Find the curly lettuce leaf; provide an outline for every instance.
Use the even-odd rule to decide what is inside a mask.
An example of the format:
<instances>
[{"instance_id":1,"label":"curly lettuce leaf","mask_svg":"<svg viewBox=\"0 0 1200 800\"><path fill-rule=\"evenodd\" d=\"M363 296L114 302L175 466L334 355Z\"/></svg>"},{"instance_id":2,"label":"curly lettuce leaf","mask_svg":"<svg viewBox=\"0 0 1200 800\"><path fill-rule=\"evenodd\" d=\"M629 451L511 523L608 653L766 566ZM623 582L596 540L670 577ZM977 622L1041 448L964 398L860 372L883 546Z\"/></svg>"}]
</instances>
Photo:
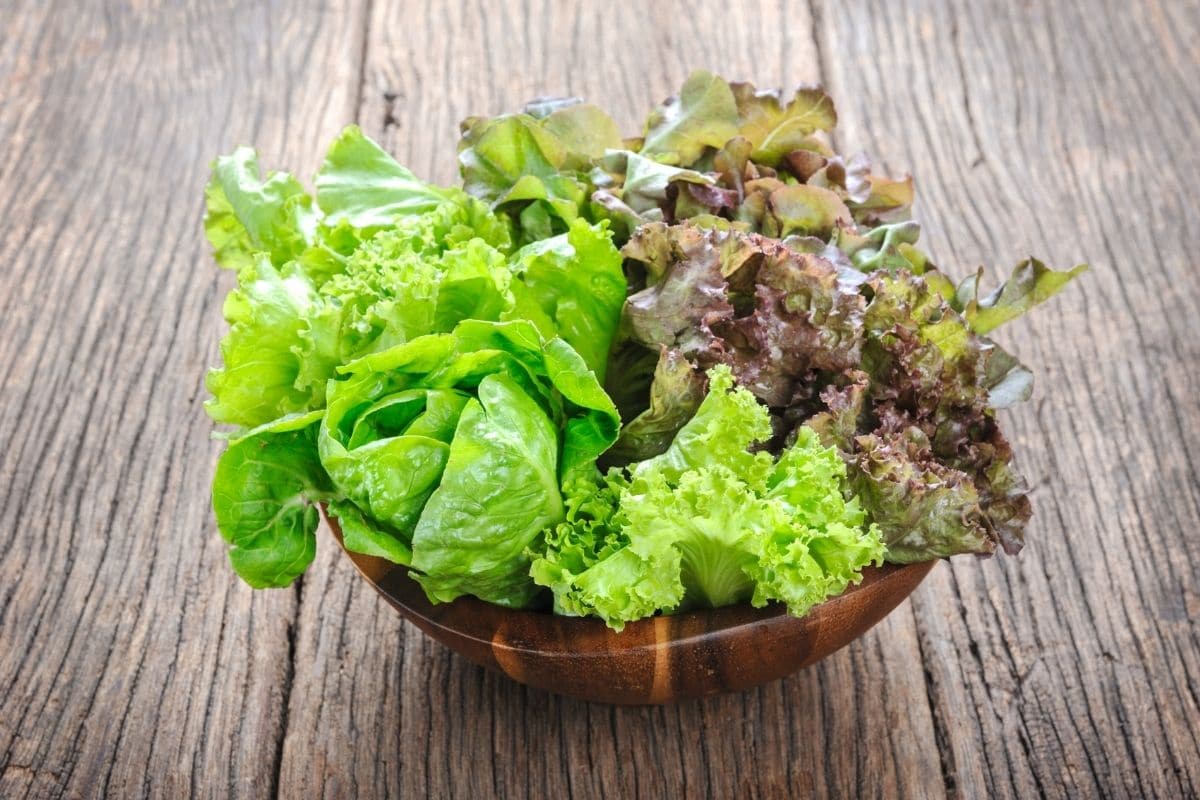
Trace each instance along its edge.
<instances>
[{"instance_id":1,"label":"curly lettuce leaf","mask_svg":"<svg viewBox=\"0 0 1200 800\"><path fill-rule=\"evenodd\" d=\"M260 252L252 265L241 270L237 288L226 297L223 313L231 328L220 344L224 366L207 372L206 384L213 397L204 405L214 421L252 428L287 414L309 410L318 405L324 386L315 391L309 387L296 385L302 370L313 370L314 364L306 364L302 352L313 335L312 328L320 320L323 303L310 279L300 270L293 267L275 268L267 254ZM311 351L308 358L320 361L322 370L331 374L333 364L328 353Z\"/></svg>"},{"instance_id":2,"label":"curly lettuce leaf","mask_svg":"<svg viewBox=\"0 0 1200 800\"><path fill-rule=\"evenodd\" d=\"M834 256L820 239L794 238L782 243L744 232L657 224L644 225L623 250L634 273L644 273L646 288L630 296L623 313L624 353L635 343L651 352L659 348L696 370L726 364L740 383L770 408L772 431L767 447L776 452L809 426L838 451L848 466L850 485L889 543L889 559L907 562L959 552L1018 551L1030 510L1025 483L1012 466L1012 453L995 423L994 410L1027 399L1032 389L1030 372L994 342L979 335L963 310L956 310L947 279L913 248L917 228L906 223L878 227L865 234L839 233ZM1005 308L1014 309L1034 293L1013 291ZM662 387L650 386L649 397L668 392L666 375Z\"/></svg>"},{"instance_id":3,"label":"curly lettuce leaf","mask_svg":"<svg viewBox=\"0 0 1200 800\"><path fill-rule=\"evenodd\" d=\"M256 151L248 147L240 147L231 154L217 158L212 165L212 178L205 191L206 201L205 229L218 264L224 268L240 269L253 263L255 253L266 253L277 267L293 259L308 247L316 231L317 221L311 198L291 174L275 172L262 179Z\"/></svg>"},{"instance_id":4,"label":"curly lettuce leaf","mask_svg":"<svg viewBox=\"0 0 1200 800\"><path fill-rule=\"evenodd\" d=\"M598 615L616 630L621 630L626 622L651 616L660 610L675 608L682 599L684 589L680 574L681 552L671 546L635 552L630 546L630 539L617 510L626 482L614 470L600 486L590 480L577 482L565 488L566 521L545 531L543 546L531 561L530 574L534 583L551 589L555 613L574 616Z\"/></svg>"},{"instance_id":5,"label":"curly lettuce leaf","mask_svg":"<svg viewBox=\"0 0 1200 800\"><path fill-rule=\"evenodd\" d=\"M600 484L583 480L567 483L566 520L544 535L544 552L535 555L529 571L535 582L551 589L558 613L599 616L618 631L625 623L657 613L751 601L760 606L774 600L785 602L792 613L802 616L811 606L859 579L864 565L882 560L883 548L878 529L865 525L865 514L857 504L843 500L844 465L835 450L822 446L813 432L801 437L777 459L768 453L749 450L772 434L767 410L746 389L734 387L732 373L724 366L709 372L710 390L696 413L665 453L622 470L611 470Z\"/></svg>"},{"instance_id":6,"label":"curly lettuce leaf","mask_svg":"<svg viewBox=\"0 0 1200 800\"><path fill-rule=\"evenodd\" d=\"M644 226L623 250L627 258L644 263L648 287L630 296L623 313L623 328L631 339L648 348L675 350L702 369L720 363L730 366L739 381L771 407L786 407L811 369L839 370L852 366L860 358L863 299L855 287L845 287L842 275L830 262L808 253L798 253L778 241L733 231L703 230L690 225L672 226L653 224Z\"/></svg>"},{"instance_id":7,"label":"curly lettuce leaf","mask_svg":"<svg viewBox=\"0 0 1200 800\"><path fill-rule=\"evenodd\" d=\"M986 526L978 491L970 476L937 461L932 454L928 440L919 428L911 427L896 433L866 435L859 438L850 485L885 533L889 560L896 563L907 563L966 552L991 553L996 545Z\"/></svg>"},{"instance_id":8,"label":"curly lettuce leaf","mask_svg":"<svg viewBox=\"0 0 1200 800\"><path fill-rule=\"evenodd\" d=\"M772 459L766 452L750 453L749 448L754 444L766 441L772 432L768 413L752 393L741 387L735 388L733 372L722 365L710 371L708 391L695 414L678 432L665 452L653 458L630 465L629 472L635 476L658 471L674 481L689 470L712 464L728 466L739 476L759 483L760 474L767 470Z\"/></svg>"}]
</instances>

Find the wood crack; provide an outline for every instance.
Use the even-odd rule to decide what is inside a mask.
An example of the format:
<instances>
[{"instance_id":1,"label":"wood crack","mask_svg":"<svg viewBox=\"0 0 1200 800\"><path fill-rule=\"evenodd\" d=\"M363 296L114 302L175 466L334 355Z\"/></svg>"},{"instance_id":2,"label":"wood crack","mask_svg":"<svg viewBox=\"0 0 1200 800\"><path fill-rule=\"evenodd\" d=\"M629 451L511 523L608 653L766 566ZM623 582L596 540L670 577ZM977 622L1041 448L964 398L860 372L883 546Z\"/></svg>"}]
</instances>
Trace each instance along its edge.
<instances>
[{"instance_id":1,"label":"wood crack","mask_svg":"<svg viewBox=\"0 0 1200 800\"><path fill-rule=\"evenodd\" d=\"M286 633L287 650L286 655L286 668L282 679L281 694L282 700L279 727L280 733L277 739L272 761L271 780L269 795L274 798L284 798L292 796L290 790L286 790L282 785L283 761L295 684L298 629L304 591L305 578L302 574L294 585L294 601L295 617L289 624Z\"/></svg>"}]
</instances>

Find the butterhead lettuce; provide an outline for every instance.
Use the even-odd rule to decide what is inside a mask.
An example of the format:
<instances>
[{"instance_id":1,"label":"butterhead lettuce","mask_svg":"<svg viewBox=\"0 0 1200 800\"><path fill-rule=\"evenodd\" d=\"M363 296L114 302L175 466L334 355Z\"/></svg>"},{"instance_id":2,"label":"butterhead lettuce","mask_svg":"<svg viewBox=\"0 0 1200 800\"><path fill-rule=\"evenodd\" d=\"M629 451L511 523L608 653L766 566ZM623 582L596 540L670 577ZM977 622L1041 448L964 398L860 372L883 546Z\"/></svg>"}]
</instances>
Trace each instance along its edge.
<instances>
[{"instance_id":1,"label":"butterhead lettuce","mask_svg":"<svg viewBox=\"0 0 1200 800\"><path fill-rule=\"evenodd\" d=\"M527 548L545 528L564 518L560 485L588 469L616 437L620 417L579 354L561 339L546 341L528 321L493 322L464 321L449 334L432 334L362 358L341 368L348 379L331 383L329 408L320 427L318 451L334 488L369 520L374 554L409 553L414 576L432 598L443 601L468 593L502 605L519 607L530 603L538 590L529 579Z\"/></svg>"}]
</instances>

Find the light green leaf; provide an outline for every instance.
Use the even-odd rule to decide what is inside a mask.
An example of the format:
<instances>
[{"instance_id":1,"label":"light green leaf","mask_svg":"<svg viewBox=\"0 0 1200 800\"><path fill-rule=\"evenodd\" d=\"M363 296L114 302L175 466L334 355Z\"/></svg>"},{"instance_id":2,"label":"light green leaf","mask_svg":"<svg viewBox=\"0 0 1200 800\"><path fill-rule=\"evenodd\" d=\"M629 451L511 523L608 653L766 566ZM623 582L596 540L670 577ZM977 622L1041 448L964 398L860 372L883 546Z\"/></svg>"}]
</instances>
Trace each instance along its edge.
<instances>
[{"instance_id":1,"label":"light green leaf","mask_svg":"<svg viewBox=\"0 0 1200 800\"><path fill-rule=\"evenodd\" d=\"M220 344L224 367L208 371L206 384L213 397L204 404L210 416L218 422L253 427L287 414L319 406L324 389L323 384L316 391L298 388L296 384L302 368L300 352L313 324L319 324L323 304L310 280L298 269L286 268L282 273L274 267L266 254L260 254L252 266L241 271L238 287L226 297L224 314L231 328ZM331 374L333 364L328 363L321 370Z\"/></svg>"},{"instance_id":2,"label":"light green leaf","mask_svg":"<svg viewBox=\"0 0 1200 800\"><path fill-rule=\"evenodd\" d=\"M807 139L813 132L831 130L836 124L837 118L832 99L819 87L800 87L785 106L779 91L758 91L749 83L731 83L730 87L734 96L739 117L739 135L746 138L753 146L753 160L775 167L786 154L797 150L806 149Z\"/></svg>"},{"instance_id":3,"label":"light green leaf","mask_svg":"<svg viewBox=\"0 0 1200 800\"><path fill-rule=\"evenodd\" d=\"M771 214L777 222L778 230L771 233L779 238L791 235L814 235L828 238L839 223L846 224L852 222L850 213L846 206L834 192L824 188L802 184L783 186L771 192L769 199Z\"/></svg>"},{"instance_id":4,"label":"light green leaf","mask_svg":"<svg viewBox=\"0 0 1200 800\"><path fill-rule=\"evenodd\" d=\"M324 214L326 224L335 224L343 220L359 229L388 226L399 216L421 214L432 210L448 198L447 192L422 182L361 131L356 125L346 128L331 146L315 179L317 202Z\"/></svg>"},{"instance_id":5,"label":"light green leaf","mask_svg":"<svg viewBox=\"0 0 1200 800\"><path fill-rule=\"evenodd\" d=\"M616 124L608 114L595 105L579 103L557 109L542 121L543 128L553 135L572 153L583 157L579 166L584 166L587 159L601 158L607 150L622 148L622 138Z\"/></svg>"},{"instance_id":6,"label":"light green leaf","mask_svg":"<svg viewBox=\"0 0 1200 800\"><path fill-rule=\"evenodd\" d=\"M413 535L413 567L421 572L413 574L433 600L445 602L467 593L510 608L526 606L538 589L528 578L528 557L524 552L543 529L560 521L563 511L557 476L558 436L547 414L522 388L504 375L488 375L478 386L478 399L467 403L452 441L444 479L430 498Z\"/></svg>"},{"instance_id":7,"label":"light green leaf","mask_svg":"<svg viewBox=\"0 0 1200 800\"><path fill-rule=\"evenodd\" d=\"M602 164L607 171L624 174L624 180L620 190L620 200L635 212L644 213L657 209L666 201L668 187L671 182L678 181L709 185L714 182L712 178L693 170L671 166L630 151L612 151L603 159Z\"/></svg>"},{"instance_id":8,"label":"light green leaf","mask_svg":"<svg viewBox=\"0 0 1200 800\"><path fill-rule=\"evenodd\" d=\"M212 164L213 176L206 189L206 235L214 248L216 260L221 267L240 269L251 264L255 253L267 253L275 266L280 266L294 258L307 248L315 233L317 222L310 198L297 180L288 173L271 173L264 181L261 177L257 155L252 148L240 147L231 154L217 158Z\"/></svg>"},{"instance_id":9,"label":"light green leaf","mask_svg":"<svg viewBox=\"0 0 1200 800\"><path fill-rule=\"evenodd\" d=\"M748 601L760 606L771 600L782 600L796 616L860 578L865 564L882 561L883 547L878 529L864 526L865 514L857 504L845 501L841 490L846 468L835 449L822 447L814 432L804 430L778 460L766 452L751 454L748 448L771 434L767 412L746 389L734 389L727 368L710 370L710 394L664 455L632 465L625 471L611 470L601 484L580 479L568 483L566 520L544 535L544 552L535 555L530 573L536 583L552 589L557 612L600 616L614 629L659 611L669 613L695 607L716 607Z\"/></svg>"},{"instance_id":10,"label":"light green leaf","mask_svg":"<svg viewBox=\"0 0 1200 800\"><path fill-rule=\"evenodd\" d=\"M1087 264L1081 264L1067 271L1054 271L1037 259L1029 258L1017 265L1006 282L989 295L979 298L974 283L970 298L966 301L964 314L975 333L984 334L1017 317L1056 294L1074 278L1088 269Z\"/></svg>"},{"instance_id":11,"label":"light green leaf","mask_svg":"<svg viewBox=\"0 0 1200 800\"><path fill-rule=\"evenodd\" d=\"M529 245L516 254L514 261L520 280L512 286L515 293L526 295L527 303L519 303L516 313L528 313L530 301L553 323L553 328L544 334L561 336L582 356L588 367L602 382L610 350L626 295L626 282L622 267L622 260L605 229L577 219L566 234Z\"/></svg>"},{"instance_id":12,"label":"light green leaf","mask_svg":"<svg viewBox=\"0 0 1200 800\"><path fill-rule=\"evenodd\" d=\"M407 565L411 562L411 548L402 538L387 531L363 514L357 506L348 501L336 501L328 505L328 512L338 520L342 535L343 546L349 551L383 558L396 564Z\"/></svg>"},{"instance_id":13,"label":"light green leaf","mask_svg":"<svg viewBox=\"0 0 1200 800\"><path fill-rule=\"evenodd\" d=\"M705 71L697 71L692 73L684 84L679 95L670 99L652 112L645 124L643 141L640 151L642 155L655 157L665 162L686 167L698 160L706 147L720 148L738 133L738 112L734 96L728 84L721 78Z\"/></svg>"}]
</instances>

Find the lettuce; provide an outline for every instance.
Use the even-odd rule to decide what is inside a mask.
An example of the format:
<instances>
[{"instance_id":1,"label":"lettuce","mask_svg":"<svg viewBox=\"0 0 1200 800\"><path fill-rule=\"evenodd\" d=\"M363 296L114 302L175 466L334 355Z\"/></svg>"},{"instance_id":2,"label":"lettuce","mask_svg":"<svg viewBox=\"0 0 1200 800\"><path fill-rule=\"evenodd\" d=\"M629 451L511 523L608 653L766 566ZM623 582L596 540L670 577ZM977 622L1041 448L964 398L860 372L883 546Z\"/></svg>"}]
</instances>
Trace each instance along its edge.
<instances>
[{"instance_id":1,"label":"lettuce","mask_svg":"<svg viewBox=\"0 0 1200 800\"><path fill-rule=\"evenodd\" d=\"M731 370L721 365L709 372L710 389L697 411L662 455L608 473L601 482L581 481L569 485L566 520L545 535L544 552L535 556L530 572L536 582L551 589L558 613L599 616L618 631L625 623L656 613L750 602L757 606L780 600L796 616L860 579L863 566L882 562L883 547L878 528L866 524L864 510L841 494L846 468L834 449L821 446L815 432L807 430L777 457L750 449L772 434L767 410L746 388L734 388Z\"/></svg>"},{"instance_id":2,"label":"lettuce","mask_svg":"<svg viewBox=\"0 0 1200 800\"><path fill-rule=\"evenodd\" d=\"M324 163L315 178L316 198L326 224L334 225L345 220L352 228L365 229L388 226L398 217L421 214L434 210L452 193L422 182L362 133L358 126L348 126L330 147Z\"/></svg>"},{"instance_id":3,"label":"lettuce","mask_svg":"<svg viewBox=\"0 0 1200 800\"><path fill-rule=\"evenodd\" d=\"M817 236L828 242L842 225L872 225L904 219L913 200L912 178L896 180L870 174L870 164L863 155L846 158L834 154L819 136L835 127L837 116L831 98L818 87L802 86L790 97L699 71L690 74L678 93L650 112L639 139L621 140L610 117L598 108L569 100L551 102L545 115L542 106L528 107L523 113L465 120L458 156L465 190L511 220L523 243L563 232L574 219L608 220L622 242L642 223L694 219L708 225L730 225L776 237Z\"/></svg>"},{"instance_id":4,"label":"lettuce","mask_svg":"<svg viewBox=\"0 0 1200 800\"><path fill-rule=\"evenodd\" d=\"M333 497L330 483L317 458L316 435L320 414L313 413L284 417L232 441L218 463L213 482L213 507L221 534L230 546L229 555L234 570L250 585L257 588L286 586L304 571L315 555L315 531L319 517L314 503Z\"/></svg>"},{"instance_id":5,"label":"lettuce","mask_svg":"<svg viewBox=\"0 0 1200 800\"><path fill-rule=\"evenodd\" d=\"M216 421L235 427L214 475L214 509L236 571L254 586L286 585L312 560L318 501L342 521L347 547L415 567L432 595L448 598L464 591L514 605L527 604L538 591L529 578L522 550L543 528L561 520L560 479L589 469L616 437L620 417L600 385L626 293L621 259L605 226L578 220L559 236L515 251L511 223L462 191L429 186L418 179L352 126L335 140L316 179L315 199L290 175L276 172L262 179L254 152L245 147L214 162L205 226L219 263L238 272L237 284L224 303L230 330L221 344L222 366L209 371L207 410ZM507 542L510 558L493 557L489 571L466 558L470 539L482 534L463 509L486 489L468 463L491 463L496 514L474 515L497 546ZM526 481L530 493L510 494L514 481ZM497 446L506 435L523 451Z\"/></svg>"},{"instance_id":6,"label":"lettuce","mask_svg":"<svg viewBox=\"0 0 1200 800\"><path fill-rule=\"evenodd\" d=\"M995 412L1031 397L1032 373L989 336L1055 294L1087 267L1056 271L1028 258L995 290L984 291L982 269L956 284L918 246L920 227L910 220L913 180L875 175L865 155L839 156L828 144L838 113L820 87L768 92L701 71L648 115L638 137L625 139L605 111L572 98L534 101L517 114L464 120L458 152L462 189L425 184L352 125L333 142L309 192L292 174L262 172L255 152L245 147L213 161L204 226L218 264L237 273L226 303L222 364L208 373L208 411L230 441L214 473L213 506L235 570L253 586L287 586L313 558L319 504L340 521L345 547L405 566L434 603L470 594L501 605L599 616L614 628L651 614L740 603L781 602L798 615L860 578L865 565L1020 549L1032 506Z\"/></svg>"},{"instance_id":7,"label":"lettuce","mask_svg":"<svg viewBox=\"0 0 1200 800\"><path fill-rule=\"evenodd\" d=\"M560 339L545 341L529 321L494 322L465 321L448 334L434 334L364 357L339 369L348 379L331 383L329 409L320 426L319 455L336 491L375 523L373 555L410 554L414 575L433 600L447 601L466 592L496 603L520 607L532 601L537 590L528 577L529 560L524 551L544 529L564 518L560 485L593 468L596 459L616 438L620 418L579 354Z\"/></svg>"},{"instance_id":8,"label":"lettuce","mask_svg":"<svg viewBox=\"0 0 1200 800\"><path fill-rule=\"evenodd\" d=\"M285 173L272 173L265 180L261 178L257 155L251 148L241 147L231 154L216 159L212 165L213 177L206 190L206 234L213 247L216 261L221 267L238 269L253 263L257 253L265 253L277 267L296 257L308 247L316 230L317 218L311 199L293 176Z\"/></svg>"},{"instance_id":9,"label":"lettuce","mask_svg":"<svg viewBox=\"0 0 1200 800\"><path fill-rule=\"evenodd\" d=\"M1082 270L1055 272L1034 261L1021 265L1005 287L980 301L971 290L956 289L912 247L916 231L912 224L889 225L863 234L841 233L834 245L775 239L739 231L654 223L643 225L622 250L645 286L630 296L623 311L621 353L637 346L659 358L642 424L654 424L653 437L638 434L632 422L614 452L629 461L660 457L661 444L674 424L682 437L689 427L681 424L693 406L687 382L715 365L726 365L739 383L770 408L769 449L777 452L811 430L839 452L847 468L847 488L882 531L891 561L910 562L967 552L1018 551L1031 510L1025 483L1012 466L1012 452L995 421L994 410L1029 397L1032 376L1018 361L980 333L1044 300Z\"/></svg>"}]
</instances>

